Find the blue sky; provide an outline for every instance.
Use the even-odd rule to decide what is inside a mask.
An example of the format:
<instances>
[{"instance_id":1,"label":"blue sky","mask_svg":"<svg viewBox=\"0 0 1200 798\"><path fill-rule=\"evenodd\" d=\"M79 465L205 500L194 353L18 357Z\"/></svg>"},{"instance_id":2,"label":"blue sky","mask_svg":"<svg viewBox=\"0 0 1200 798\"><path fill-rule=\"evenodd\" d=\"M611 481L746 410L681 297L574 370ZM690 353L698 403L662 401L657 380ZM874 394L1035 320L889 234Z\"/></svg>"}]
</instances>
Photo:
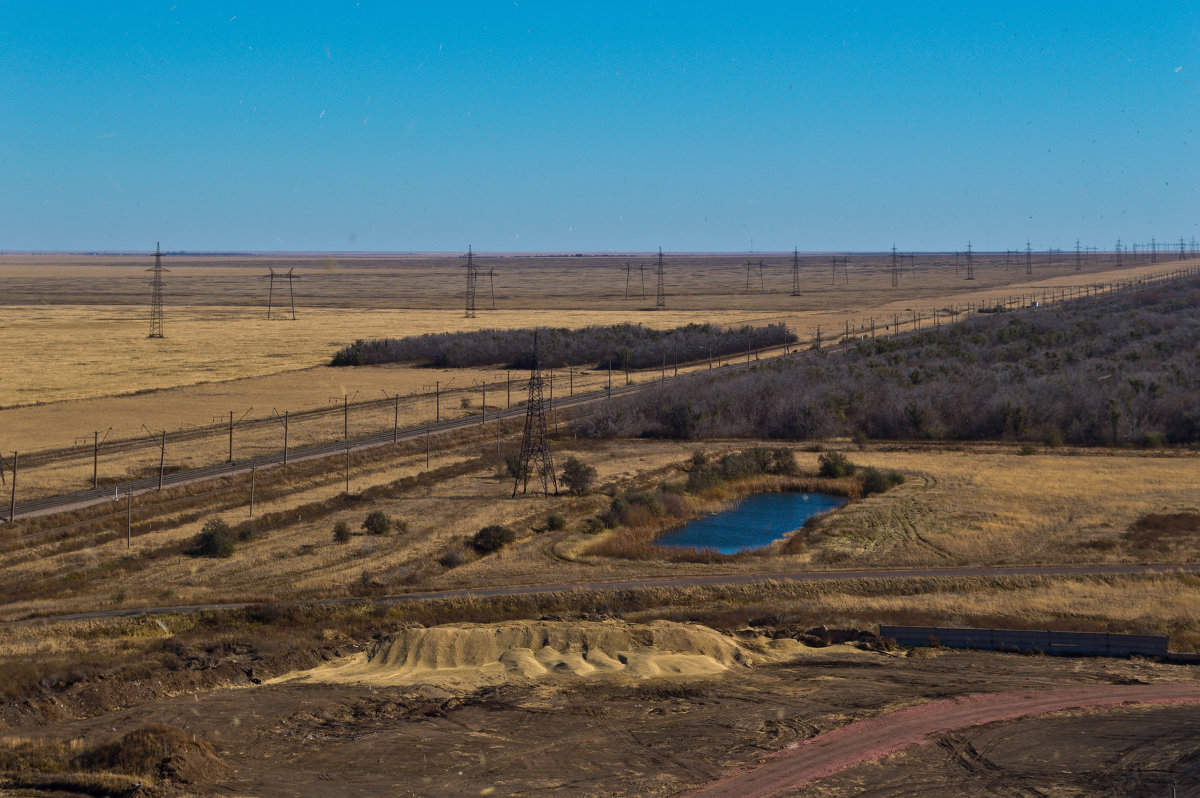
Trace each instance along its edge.
<instances>
[{"instance_id":1,"label":"blue sky","mask_svg":"<svg viewBox=\"0 0 1200 798\"><path fill-rule=\"evenodd\" d=\"M1199 237L1200 7L1193 3L790 3L332 2L0 2L0 249L108 249L232 250L493 251L714 251L935 249L1063 246Z\"/></svg>"}]
</instances>

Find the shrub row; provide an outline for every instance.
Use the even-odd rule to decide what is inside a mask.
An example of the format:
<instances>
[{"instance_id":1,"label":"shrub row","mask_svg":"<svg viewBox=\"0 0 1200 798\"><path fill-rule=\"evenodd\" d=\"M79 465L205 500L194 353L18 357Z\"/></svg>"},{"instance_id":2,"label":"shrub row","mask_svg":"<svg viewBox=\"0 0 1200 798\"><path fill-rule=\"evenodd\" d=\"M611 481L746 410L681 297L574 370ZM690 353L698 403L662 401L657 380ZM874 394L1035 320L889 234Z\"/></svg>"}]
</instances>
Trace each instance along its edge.
<instances>
[{"instance_id":1,"label":"shrub row","mask_svg":"<svg viewBox=\"0 0 1200 798\"><path fill-rule=\"evenodd\" d=\"M932 439L1037 441L1046 444L1200 444L1200 363L1194 343L1200 339L1200 280L1191 279L1123 295L1047 308L982 316L901 339L863 340L844 353L775 360L753 369L732 374L693 374L674 381L659 391L609 403L575 425L579 434L592 437L643 436L689 439L748 437L799 440L849 435L859 439Z\"/></svg>"},{"instance_id":2,"label":"shrub row","mask_svg":"<svg viewBox=\"0 0 1200 798\"><path fill-rule=\"evenodd\" d=\"M671 363L699 360L707 357L746 353L750 348L778 346L796 341L797 337L783 323L727 329L714 324L693 324L668 330L659 330L629 323L606 326L595 325L579 329L552 328L436 333L400 338L359 340L339 350L330 363L334 366L352 366L415 361L428 366L444 368L502 365L517 370L532 367L535 333L540 365L549 368L594 364L596 368L611 368L617 370L649 368Z\"/></svg>"}]
</instances>

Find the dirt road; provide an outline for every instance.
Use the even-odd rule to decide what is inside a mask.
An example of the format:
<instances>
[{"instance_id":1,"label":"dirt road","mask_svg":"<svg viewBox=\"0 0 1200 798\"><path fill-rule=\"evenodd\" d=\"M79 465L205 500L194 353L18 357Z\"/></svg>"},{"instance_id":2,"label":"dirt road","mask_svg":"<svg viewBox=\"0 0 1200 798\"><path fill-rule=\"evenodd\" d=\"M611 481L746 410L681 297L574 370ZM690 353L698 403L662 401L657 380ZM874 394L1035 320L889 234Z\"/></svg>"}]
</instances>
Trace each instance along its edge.
<instances>
[{"instance_id":1,"label":"dirt road","mask_svg":"<svg viewBox=\"0 0 1200 798\"><path fill-rule=\"evenodd\" d=\"M758 761L762 764L737 769L701 788L682 794L691 798L764 798L795 790L861 762L878 759L915 744L926 742L931 736L967 727L1075 708L1106 708L1129 704L1200 704L1200 686L1193 684L1160 684L1152 685L1106 685L1005 694L975 694L958 698L931 702L861 721L788 747Z\"/></svg>"},{"instance_id":2,"label":"dirt road","mask_svg":"<svg viewBox=\"0 0 1200 798\"><path fill-rule=\"evenodd\" d=\"M615 591L651 588L737 585L773 581L817 582L849 580L952 578L1024 576L1101 576L1200 573L1200 564L1128 565L1106 564L1100 565L965 567L903 569L872 569L721 574L553 584L509 585L405 593L376 597L357 597L277 602L279 606L330 606L371 603L384 606L408 602L595 591ZM243 609L259 602L230 602L204 604L133 607L60 615L37 616L16 620L0 621L0 624L68 621Z\"/></svg>"}]
</instances>

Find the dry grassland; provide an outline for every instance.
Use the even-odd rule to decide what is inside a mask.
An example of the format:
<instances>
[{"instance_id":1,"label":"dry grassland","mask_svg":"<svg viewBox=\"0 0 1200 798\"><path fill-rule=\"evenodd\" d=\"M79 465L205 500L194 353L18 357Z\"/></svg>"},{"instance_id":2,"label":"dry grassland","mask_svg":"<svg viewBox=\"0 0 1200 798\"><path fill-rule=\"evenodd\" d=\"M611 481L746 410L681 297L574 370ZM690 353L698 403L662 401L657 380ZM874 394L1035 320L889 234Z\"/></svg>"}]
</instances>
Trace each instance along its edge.
<instances>
[{"instance_id":1,"label":"dry grassland","mask_svg":"<svg viewBox=\"0 0 1200 798\"><path fill-rule=\"evenodd\" d=\"M491 585L565 583L724 573L751 573L829 567L975 565L1195 561L1194 536L1180 536L1150 548L1124 534L1131 522L1149 512L1197 511L1197 457L1103 452L1020 456L1001 446L974 449L853 452L854 461L903 470L908 483L835 512L815 535L755 556L701 563L620 560L587 554L591 545L607 536L582 533L583 520L607 507L607 495L509 498L511 481L494 478L495 465L480 463L459 476L394 492L387 497L324 513L242 544L230 560L195 558L180 553L202 525L203 518L135 537L132 553L120 541L81 548L56 542L27 547L2 555L0 575L25 596L4 606L4 618L111 607L237 600L268 601ZM696 445L663 442L627 441L582 447L577 454L598 468L601 481L642 488L681 478L681 466ZM354 473L354 490L423 472L424 454L396 456ZM258 503L258 515L335 496L342 490L339 479L327 478L296 486L293 494ZM522 538L497 554L477 558L464 543L478 529L493 522L513 526ZM380 538L360 533L361 519L374 508L409 522L409 532ZM330 531L337 520L345 520L357 534L348 545L333 544ZM434 457L433 468L479 455L478 445ZM571 521L563 532L545 531L549 513L561 513ZM803 450L798 456L802 468L815 472L817 454ZM710 452L741 448L745 442L705 444ZM247 518L243 507L222 513L231 524ZM446 566L448 552L464 564ZM559 447L560 459L570 451L569 444Z\"/></svg>"},{"instance_id":2,"label":"dry grassland","mask_svg":"<svg viewBox=\"0 0 1200 798\"><path fill-rule=\"evenodd\" d=\"M237 405L296 410L328 402L334 382L343 393L376 394L379 388L411 394L441 376L433 371L376 376L371 369L339 369L336 376L316 378L311 370L279 382L252 380L323 365L338 347L359 338L538 325L573 327L602 323L639 322L662 328L699 321L727 324L786 322L807 339L820 327L830 333L875 319L879 327L912 310L924 312L1017 294L1162 272L1174 265L1167 262L1117 270L1094 263L1077 273L1066 259L1028 275L995 259L976 258L976 281L967 284L946 255L918 260L917 272L893 289L885 257L854 256L849 286L830 286L825 257L806 258L802 296L790 296L790 258L767 258L767 293L744 293L744 258L696 257L674 259L668 279L668 308L656 311L652 299L624 299L624 258L497 258L496 311L485 282L481 283L478 318L463 319L460 264L457 258L360 258L335 261L317 258L169 259L165 340L147 340L146 258L8 256L0 260L1 331L6 343L0 351L0 407L89 399L240 379L208 399L149 394L119 405L73 403L67 411L73 437L101 428L172 428L207 422ZM265 268L297 265L301 274L298 320L266 321L265 314ZM12 409L0 411L0 425L19 441L5 448L47 448L63 444L62 415L12 415ZM499 377L498 372L458 373L460 383ZM180 404L178 417L154 408Z\"/></svg>"}]
</instances>

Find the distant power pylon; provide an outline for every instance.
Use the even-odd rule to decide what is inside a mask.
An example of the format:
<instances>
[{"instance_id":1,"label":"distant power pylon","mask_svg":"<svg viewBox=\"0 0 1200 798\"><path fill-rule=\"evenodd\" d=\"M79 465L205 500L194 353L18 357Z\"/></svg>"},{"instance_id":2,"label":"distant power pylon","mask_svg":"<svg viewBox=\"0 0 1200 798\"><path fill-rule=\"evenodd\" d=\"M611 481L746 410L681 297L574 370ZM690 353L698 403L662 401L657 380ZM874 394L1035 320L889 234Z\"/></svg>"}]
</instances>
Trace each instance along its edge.
<instances>
[{"instance_id":1,"label":"distant power pylon","mask_svg":"<svg viewBox=\"0 0 1200 798\"><path fill-rule=\"evenodd\" d=\"M971 242L969 242L965 254L966 270L967 273L966 280L975 280L973 265L973 251Z\"/></svg>"},{"instance_id":2,"label":"distant power pylon","mask_svg":"<svg viewBox=\"0 0 1200 798\"><path fill-rule=\"evenodd\" d=\"M1032 254L1031 243L1027 238L1026 251L1026 275L1032 275Z\"/></svg>"},{"instance_id":3,"label":"distant power pylon","mask_svg":"<svg viewBox=\"0 0 1200 798\"><path fill-rule=\"evenodd\" d=\"M496 310L494 287L494 266L489 268L489 284L491 299L491 309Z\"/></svg>"},{"instance_id":4,"label":"distant power pylon","mask_svg":"<svg viewBox=\"0 0 1200 798\"><path fill-rule=\"evenodd\" d=\"M465 318L476 318L476 283L478 275L478 266L474 263L472 250L469 244L466 267L466 277Z\"/></svg>"},{"instance_id":5,"label":"distant power pylon","mask_svg":"<svg viewBox=\"0 0 1200 798\"><path fill-rule=\"evenodd\" d=\"M746 276L745 293L750 293L752 266L751 262L747 259L746 268ZM758 266L758 271L760 279L760 293L765 293L765 283L763 271L764 267L763 261L760 259Z\"/></svg>"},{"instance_id":6,"label":"distant power pylon","mask_svg":"<svg viewBox=\"0 0 1200 798\"><path fill-rule=\"evenodd\" d=\"M1080 272L1081 268L1081 249L1080 240L1077 238L1075 246L1075 270Z\"/></svg>"},{"instance_id":7,"label":"distant power pylon","mask_svg":"<svg viewBox=\"0 0 1200 798\"><path fill-rule=\"evenodd\" d=\"M512 498L519 492L527 493L530 474L535 474L541 482L543 493L549 496L551 485L558 494L557 483L549 441L543 392L543 384L538 353L537 333L535 332L534 341L533 364L530 377L526 416L518 467L515 477Z\"/></svg>"},{"instance_id":8,"label":"distant power pylon","mask_svg":"<svg viewBox=\"0 0 1200 798\"><path fill-rule=\"evenodd\" d=\"M271 320L274 281L278 280L286 280L289 288L289 293L291 313L291 319L296 320L295 311L293 281L300 278L293 274L294 267L290 268L286 273L276 273L273 268L269 267L271 273L267 276L269 280L269 289L267 313L267 319Z\"/></svg>"},{"instance_id":9,"label":"distant power pylon","mask_svg":"<svg viewBox=\"0 0 1200 798\"><path fill-rule=\"evenodd\" d=\"M658 251L656 272L657 274L657 283L656 306L661 308L666 306L665 284L664 281L665 272L664 267L665 265L661 246Z\"/></svg>"},{"instance_id":10,"label":"distant power pylon","mask_svg":"<svg viewBox=\"0 0 1200 798\"><path fill-rule=\"evenodd\" d=\"M626 265L625 296L625 300L629 299L630 280L631 274L631 266L629 262L626 262L625 267Z\"/></svg>"},{"instance_id":11,"label":"distant power pylon","mask_svg":"<svg viewBox=\"0 0 1200 798\"><path fill-rule=\"evenodd\" d=\"M894 287L899 285L899 276L900 278L898 263L897 250L894 243L891 249L891 285Z\"/></svg>"},{"instance_id":12,"label":"distant power pylon","mask_svg":"<svg viewBox=\"0 0 1200 798\"><path fill-rule=\"evenodd\" d=\"M1118 268L1122 266L1122 246L1120 238L1118 238L1115 245L1115 264Z\"/></svg>"},{"instance_id":13,"label":"distant power pylon","mask_svg":"<svg viewBox=\"0 0 1200 798\"><path fill-rule=\"evenodd\" d=\"M646 293L645 280L645 264L640 262L639 268L641 284L642 298L644 301L647 297Z\"/></svg>"},{"instance_id":14,"label":"distant power pylon","mask_svg":"<svg viewBox=\"0 0 1200 798\"><path fill-rule=\"evenodd\" d=\"M163 283L162 274L170 270L162 268L161 259L162 255L159 243L156 241L155 266L146 270L153 273L152 282L152 294L150 318L150 330L148 338L164 338Z\"/></svg>"},{"instance_id":15,"label":"distant power pylon","mask_svg":"<svg viewBox=\"0 0 1200 798\"><path fill-rule=\"evenodd\" d=\"M794 248L792 271L792 296L800 296L800 274L798 252L798 248Z\"/></svg>"},{"instance_id":16,"label":"distant power pylon","mask_svg":"<svg viewBox=\"0 0 1200 798\"><path fill-rule=\"evenodd\" d=\"M1157 263L1157 246L1156 239L1152 236L1151 245L1151 263L1153 264Z\"/></svg>"},{"instance_id":17,"label":"distant power pylon","mask_svg":"<svg viewBox=\"0 0 1200 798\"><path fill-rule=\"evenodd\" d=\"M837 272L839 264L842 268L843 280L843 284L848 285L848 257L832 257L831 270L831 285L837 285Z\"/></svg>"},{"instance_id":18,"label":"distant power pylon","mask_svg":"<svg viewBox=\"0 0 1200 798\"><path fill-rule=\"evenodd\" d=\"M1179 260L1185 260L1185 241L1182 236L1179 241Z\"/></svg>"}]
</instances>

